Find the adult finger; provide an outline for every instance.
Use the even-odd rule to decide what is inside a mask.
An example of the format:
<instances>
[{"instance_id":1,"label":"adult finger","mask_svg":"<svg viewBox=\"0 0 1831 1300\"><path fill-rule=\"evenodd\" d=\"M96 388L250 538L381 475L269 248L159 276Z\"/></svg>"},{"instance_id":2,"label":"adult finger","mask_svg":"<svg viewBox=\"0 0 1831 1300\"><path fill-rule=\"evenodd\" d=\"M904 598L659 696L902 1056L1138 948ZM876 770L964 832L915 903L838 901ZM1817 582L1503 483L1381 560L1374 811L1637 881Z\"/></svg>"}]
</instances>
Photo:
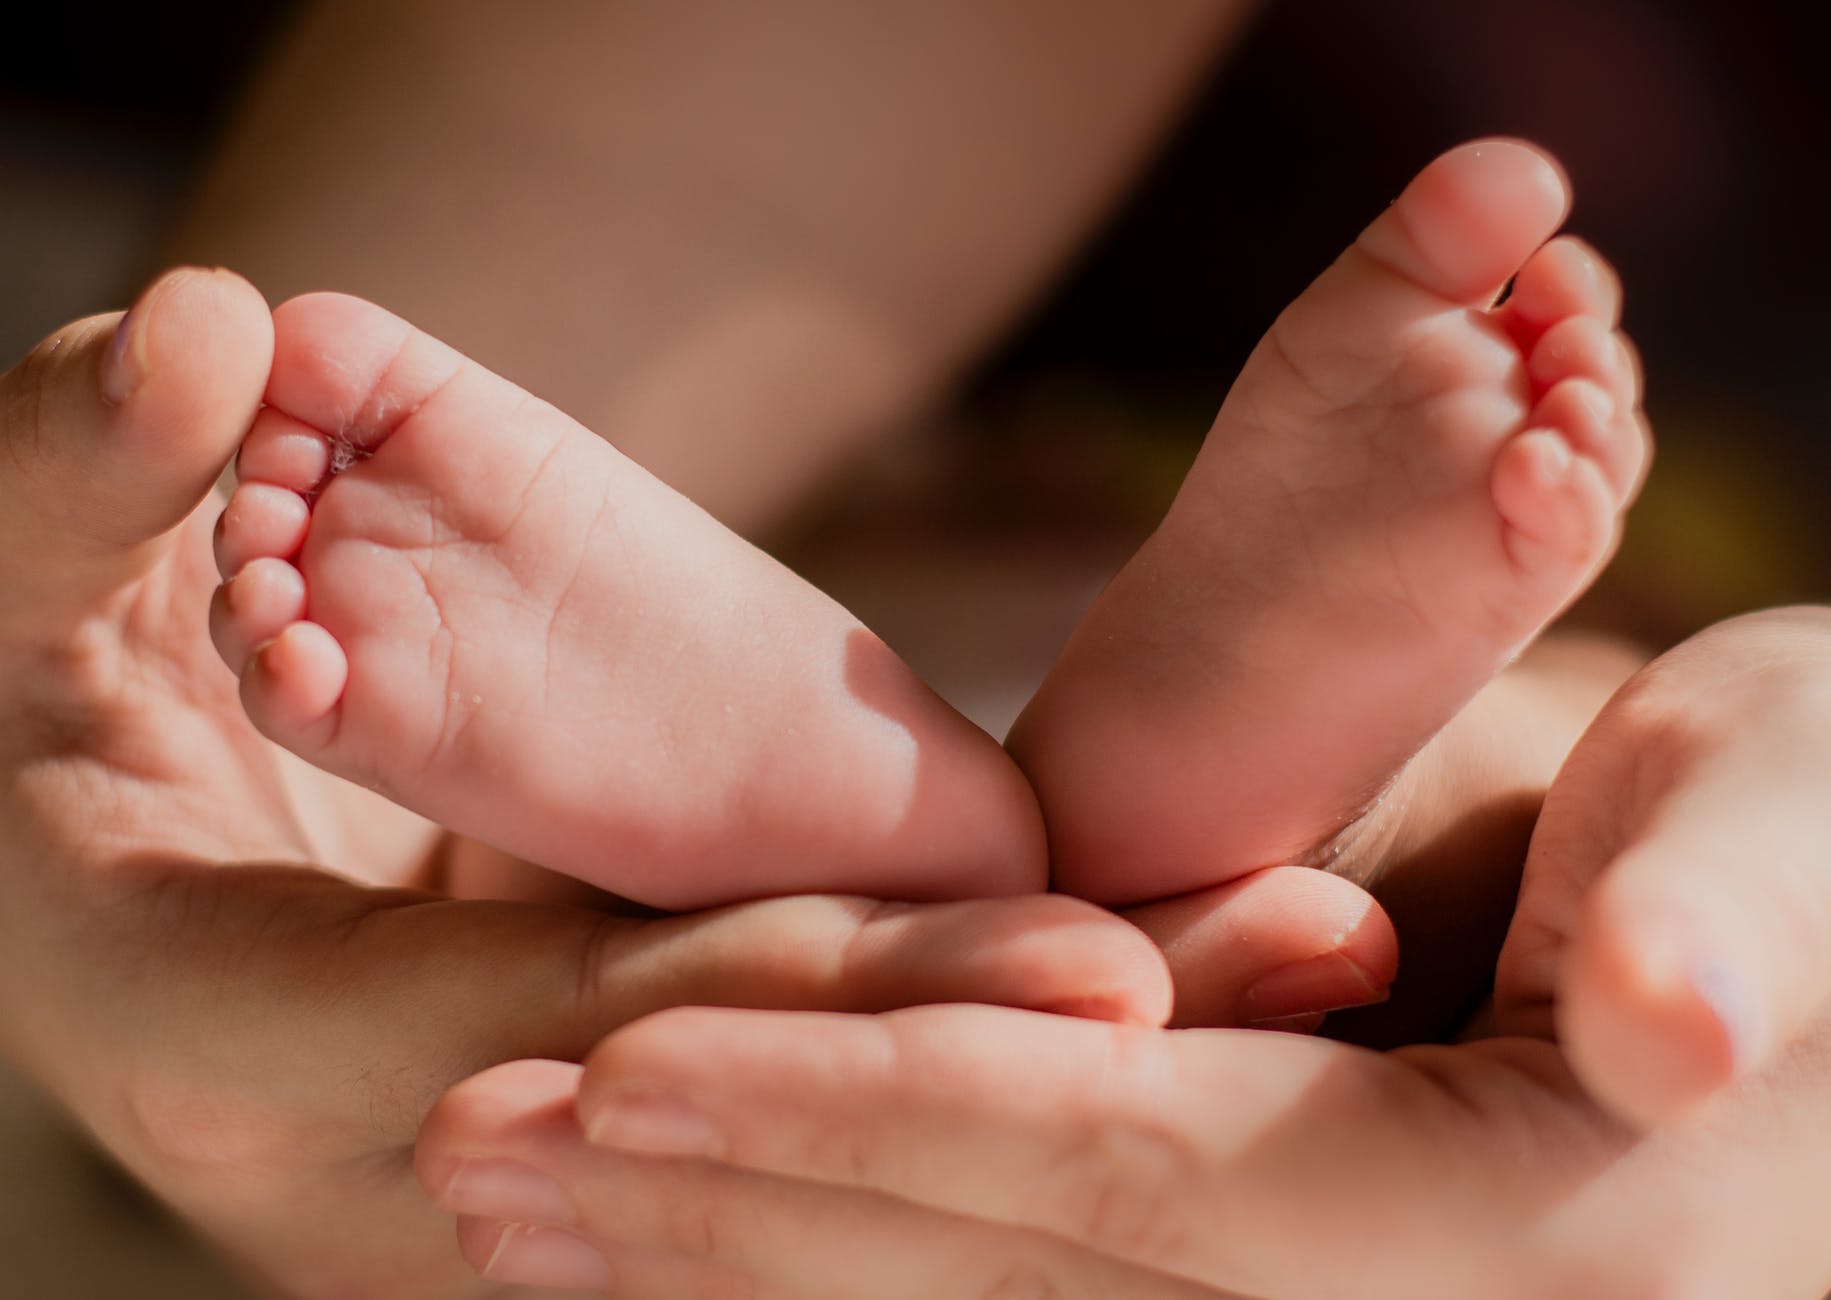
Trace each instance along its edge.
<instances>
[{"instance_id":1,"label":"adult finger","mask_svg":"<svg viewBox=\"0 0 1831 1300\"><path fill-rule=\"evenodd\" d=\"M656 921L600 916L572 908L446 899L404 891L359 890L315 872L251 869L180 873L159 890L162 941L165 1032L193 1040L205 1059L224 1054L225 1099L245 1093L249 1070L277 1075L289 1094L311 1085L375 1095L349 1098L367 1139L410 1143L427 1106L455 1080L503 1060L529 1057L579 1058L606 1032L653 1010L681 1004L871 1011L922 1002L988 999L1117 1018L1160 1021L1168 1009L1168 977L1147 937L1091 905L1048 895L921 907L836 898L785 898ZM220 1030L221 1016L257 1013L285 1044L264 1057ZM225 952L238 961L233 1005L225 1005L221 979Z\"/></svg>"},{"instance_id":2,"label":"adult finger","mask_svg":"<svg viewBox=\"0 0 1831 1300\"><path fill-rule=\"evenodd\" d=\"M1674 1122L1763 1068L1821 1014L1831 996L1831 804L1824 798L1824 773L1831 768L1831 611L1798 608L1749 616L1714 627L1653 664L1609 705L1579 744L1548 797L1528 863L1520 916L1502 962L1501 1013L1529 1030L1554 1015L1580 1077L1608 1106L1645 1127Z\"/></svg>"},{"instance_id":3,"label":"adult finger","mask_svg":"<svg viewBox=\"0 0 1831 1300\"><path fill-rule=\"evenodd\" d=\"M30 614L31 632L90 612L89 603L147 571L165 549L158 542L202 501L258 409L272 359L273 333L268 307L257 290L231 272L182 268L160 275L126 315L94 317L61 328L0 379L0 446L7 472L0 476L0 571L8 583L8 620Z\"/></svg>"},{"instance_id":4,"label":"adult finger","mask_svg":"<svg viewBox=\"0 0 1831 1300\"><path fill-rule=\"evenodd\" d=\"M1465 1162L1446 1131L1429 1131L1423 1144L1401 1096L1403 1072L1372 1053L1293 1035L1243 1031L1159 1032L981 1008L921 1008L873 1018L680 1010L660 1014L612 1036L593 1053L579 1091L579 1116L592 1141L618 1151L716 1158L754 1171L862 1188L979 1219L1051 1234L1134 1263L1205 1282L1269 1294L1312 1250L1304 1221L1329 1222L1333 1228L1374 1201L1388 1170ZM1443 1199L1421 1175L1424 1201ZM1447 1224L1461 1217L1433 1204Z\"/></svg>"},{"instance_id":5,"label":"adult finger","mask_svg":"<svg viewBox=\"0 0 1831 1300\"><path fill-rule=\"evenodd\" d=\"M1131 1300L1223 1300L1225 1293L1123 1263L1045 1233L1012 1230L890 1198L711 1164L610 1154L583 1146L572 1106L577 1067L533 1061L513 1063L468 1081L448 1096L429 1119L420 1142L418 1168L423 1184L440 1204L463 1216L459 1243L484 1276L502 1283L585 1286L628 1300L720 1300L733 1294L797 1300L928 1300L932 1296L1102 1298L1121 1294Z\"/></svg>"},{"instance_id":6,"label":"adult finger","mask_svg":"<svg viewBox=\"0 0 1831 1300\"><path fill-rule=\"evenodd\" d=\"M690 1154L754 1172L897 1198L1027 1232L1039 1232L1152 1269L1264 1297L1424 1297L1806 1293L1831 1267L1821 1216L1831 1132L1822 1122L1831 1055L1805 1052L1707 1125L1637 1137L1591 1104L1551 1043L1524 1039L1378 1054L1299 1036L1228 1030L1167 1033L991 1008L933 1006L871 1018L702 1010L666 1012L612 1036L588 1062L578 1102L584 1128L611 1151ZM725 1187L714 1231L775 1193L773 1184Z\"/></svg>"},{"instance_id":7,"label":"adult finger","mask_svg":"<svg viewBox=\"0 0 1831 1300\"><path fill-rule=\"evenodd\" d=\"M1129 910L1126 917L1159 944L1169 964L1177 990L1172 1026L1256 1026L1303 1031L1316 1029L1328 1012L1384 1001L1398 968L1398 937L1384 910L1364 889L1344 878L1310 868L1287 866L1263 869L1209 890Z\"/></svg>"}]
</instances>

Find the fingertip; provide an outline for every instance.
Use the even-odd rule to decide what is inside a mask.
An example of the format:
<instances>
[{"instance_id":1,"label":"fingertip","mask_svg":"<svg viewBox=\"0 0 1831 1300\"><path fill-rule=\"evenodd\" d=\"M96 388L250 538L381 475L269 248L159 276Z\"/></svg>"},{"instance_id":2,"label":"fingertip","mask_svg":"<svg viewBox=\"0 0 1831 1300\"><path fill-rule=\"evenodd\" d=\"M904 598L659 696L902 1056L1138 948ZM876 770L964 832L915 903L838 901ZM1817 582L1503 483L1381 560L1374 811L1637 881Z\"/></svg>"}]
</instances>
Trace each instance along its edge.
<instances>
[{"instance_id":1,"label":"fingertip","mask_svg":"<svg viewBox=\"0 0 1831 1300\"><path fill-rule=\"evenodd\" d=\"M1160 947L1176 982L1171 1027L1229 1026L1268 1021L1307 1021L1326 1012L1377 1003L1386 997L1399 965L1398 938L1390 918L1371 894L1345 878L1308 867L1282 866L1262 870L1215 888L1135 909L1127 916Z\"/></svg>"},{"instance_id":2,"label":"fingertip","mask_svg":"<svg viewBox=\"0 0 1831 1300\"><path fill-rule=\"evenodd\" d=\"M1161 953L1144 933L1094 904L1063 895L1034 895L930 905L877 907L847 945L844 967L829 972L846 986L832 1004L853 1011L879 1011L926 1003L975 1002L1127 1022L1163 1023L1172 999L1169 973Z\"/></svg>"},{"instance_id":3,"label":"fingertip","mask_svg":"<svg viewBox=\"0 0 1831 1300\"><path fill-rule=\"evenodd\" d=\"M127 401L173 403L173 424L194 413L200 392L215 410L228 414L245 412L244 424L251 419L266 380L273 353L273 321L264 298L246 279L226 269L183 266L166 271L147 287L117 325L114 336L99 364L98 380L104 397L117 406Z\"/></svg>"},{"instance_id":4,"label":"fingertip","mask_svg":"<svg viewBox=\"0 0 1831 1300\"><path fill-rule=\"evenodd\" d=\"M1750 1072L1764 1053L1756 1000L1735 968L1715 951L1707 923L1691 912L1654 900L1628 900L1605 885L1599 888L1572 942L1557 1009L1558 1027L1578 1076L1603 1106L1638 1127L1653 1128L1683 1121L1727 1087Z\"/></svg>"},{"instance_id":5,"label":"fingertip","mask_svg":"<svg viewBox=\"0 0 1831 1300\"><path fill-rule=\"evenodd\" d=\"M1112 1022L1158 1027L1168 1023L1174 1004L1173 984L1165 955L1142 930L1089 903L1058 896L1063 914L1055 925L1036 927L1006 949L1001 974L1011 997L992 999L1015 1007Z\"/></svg>"},{"instance_id":6,"label":"fingertip","mask_svg":"<svg viewBox=\"0 0 1831 1300\"><path fill-rule=\"evenodd\" d=\"M29 446L31 494L5 502L0 512L30 518L34 544L48 561L58 552L84 555L97 583L119 581L156 561L172 531L205 499L253 418L271 361L271 323L260 296L239 278L186 267L160 276L122 317L93 317L60 330L0 380L0 388L26 384L30 406L9 405L6 438L17 451Z\"/></svg>"}]
</instances>

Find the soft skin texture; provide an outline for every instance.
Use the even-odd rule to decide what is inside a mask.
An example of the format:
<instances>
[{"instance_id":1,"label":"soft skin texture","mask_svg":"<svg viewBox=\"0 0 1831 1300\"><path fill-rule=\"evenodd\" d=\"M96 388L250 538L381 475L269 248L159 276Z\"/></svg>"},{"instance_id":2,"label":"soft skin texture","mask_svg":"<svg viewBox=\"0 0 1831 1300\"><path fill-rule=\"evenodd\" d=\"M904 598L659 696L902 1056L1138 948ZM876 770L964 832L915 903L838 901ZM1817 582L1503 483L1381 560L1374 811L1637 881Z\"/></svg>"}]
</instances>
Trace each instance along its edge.
<instances>
[{"instance_id":1,"label":"soft skin texture","mask_svg":"<svg viewBox=\"0 0 1831 1300\"><path fill-rule=\"evenodd\" d=\"M1621 511L1637 487L1648 455L1637 368L1616 326L1622 301L1612 270L1576 239L1552 238L1570 205L1567 183L1548 157L1519 141L1485 139L1435 159L1273 326L1234 384L1167 518L1098 599L1007 741L1042 801L1056 887L1112 905L1174 895L1281 862L1323 863L1403 766L1585 586L1615 547Z\"/></svg>"},{"instance_id":2,"label":"soft skin texture","mask_svg":"<svg viewBox=\"0 0 1831 1300\"><path fill-rule=\"evenodd\" d=\"M1054 896L916 908L829 897L780 900L656 922L524 902L455 901L439 890L468 861L502 888L518 878L505 863L295 759L253 730L203 627L212 586L210 487L249 426L268 376L272 335L268 307L245 282L222 272L181 271L161 278L142 298L117 349L117 315L73 323L0 378L0 1046L129 1169L256 1280L299 1300L433 1300L502 1294L462 1266L446 1220L414 1186L409 1150L428 1105L452 1082L489 1064L532 1054L576 1059L612 1027L679 1003L878 1009L912 1002L987 997L1155 1024L1171 1009L1162 959L1142 934L1087 905Z\"/></svg>"},{"instance_id":3,"label":"soft skin texture","mask_svg":"<svg viewBox=\"0 0 1831 1300\"><path fill-rule=\"evenodd\" d=\"M1831 757L1831 611L1798 610L1746 617L1703 634L1634 677L1585 733L1546 800L1497 988L1492 1038L1385 1054L1286 1034L1132 1029L986 1008L927 1008L872 1017L672 1010L612 1035L584 1068L524 1061L467 1082L434 1111L418 1151L421 1181L458 1214L466 1257L500 1280L564 1279L631 1300L731 1295L877 1300L937 1294L1124 1295L1152 1300L1247 1293L1265 1300L1775 1296L1814 1300L1831 1274L1823 1217L1831 1155L1831 1018L1825 1016L1831 891L1818 777ZM1657 1060L1689 1061L1680 1109L1609 1048L1606 1032L1645 1010ZM1669 1119L1645 1132L1610 1116L1583 1085ZM1711 971L1689 988L1672 971Z\"/></svg>"},{"instance_id":4,"label":"soft skin texture","mask_svg":"<svg viewBox=\"0 0 1831 1300\"><path fill-rule=\"evenodd\" d=\"M217 530L216 561L227 580L212 603L212 633L258 728L299 755L456 831L648 905L683 911L763 896L829 892L923 902L1041 891L1046 879L1041 821L1026 781L994 741L939 699L877 638L838 605L665 486L586 428L376 306L341 294L294 299L275 310L275 359L264 408L238 453L239 485Z\"/></svg>"}]
</instances>

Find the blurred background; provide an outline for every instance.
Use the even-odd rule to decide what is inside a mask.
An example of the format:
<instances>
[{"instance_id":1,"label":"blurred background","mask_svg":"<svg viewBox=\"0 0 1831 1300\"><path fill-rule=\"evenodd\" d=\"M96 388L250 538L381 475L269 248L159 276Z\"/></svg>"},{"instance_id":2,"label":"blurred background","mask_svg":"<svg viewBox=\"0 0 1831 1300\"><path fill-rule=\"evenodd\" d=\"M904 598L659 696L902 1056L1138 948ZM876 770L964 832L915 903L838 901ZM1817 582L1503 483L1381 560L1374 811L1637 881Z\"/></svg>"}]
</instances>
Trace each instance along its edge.
<instances>
[{"instance_id":1,"label":"blurred background","mask_svg":"<svg viewBox=\"0 0 1831 1300\"><path fill-rule=\"evenodd\" d=\"M1660 458L1615 567L1573 617L1663 645L1739 609L1823 597L1831 571L1823 488L1831 468L1820 387L1831 375L1824 232L1831 227L1831 121L1816 47L1776 7L1695 0L1542 0L1531 6L1475 5L1459 0L1275 2L1211 74L1148 170L1017 331L966 376L954 397L872 447L766 543L853 608L971 716L1000 732L1087 601L1161 515L1239 363L1273 316L1433 154L1472 135L1514 133L1548 146L1567 166L1578 196L1571 227L1613 258L1628 285L1627 325L1643 351ZM10 55L0 67L0 354L12 359L65 319L122 306L155 267L230 115L303 6L178 1L151 7L101 2L43 7L9 23ZM19 1297L229 1297L238 1293L20 1084L0 1076L0 1249Z\"/></svg>"}]
</instances>

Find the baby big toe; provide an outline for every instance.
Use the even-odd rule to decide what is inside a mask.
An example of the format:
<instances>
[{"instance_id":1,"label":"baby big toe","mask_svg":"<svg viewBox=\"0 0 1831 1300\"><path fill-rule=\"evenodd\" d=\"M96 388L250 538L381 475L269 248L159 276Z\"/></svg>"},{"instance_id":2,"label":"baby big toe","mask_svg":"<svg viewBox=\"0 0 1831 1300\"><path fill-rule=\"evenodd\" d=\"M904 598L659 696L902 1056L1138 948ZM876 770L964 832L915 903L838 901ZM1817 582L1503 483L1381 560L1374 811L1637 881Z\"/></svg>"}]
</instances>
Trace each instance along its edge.
<instances>
[{"instance_id":1,"label":"baby big toe","mask_svg":"<svg viewBox=\"0 0 1831 1300\"><path fill-rule=\"evenodd\" d=\"M1569 206L1569 189L1561 172L1549 158L1535 148L1515 140L1495 139L1472 142L1446 153L1428 165L1356 242L1359 250L1429 292L1453 301L1486 307L1529 258L1556 231Z\"/></svg>"}]
</instances>

